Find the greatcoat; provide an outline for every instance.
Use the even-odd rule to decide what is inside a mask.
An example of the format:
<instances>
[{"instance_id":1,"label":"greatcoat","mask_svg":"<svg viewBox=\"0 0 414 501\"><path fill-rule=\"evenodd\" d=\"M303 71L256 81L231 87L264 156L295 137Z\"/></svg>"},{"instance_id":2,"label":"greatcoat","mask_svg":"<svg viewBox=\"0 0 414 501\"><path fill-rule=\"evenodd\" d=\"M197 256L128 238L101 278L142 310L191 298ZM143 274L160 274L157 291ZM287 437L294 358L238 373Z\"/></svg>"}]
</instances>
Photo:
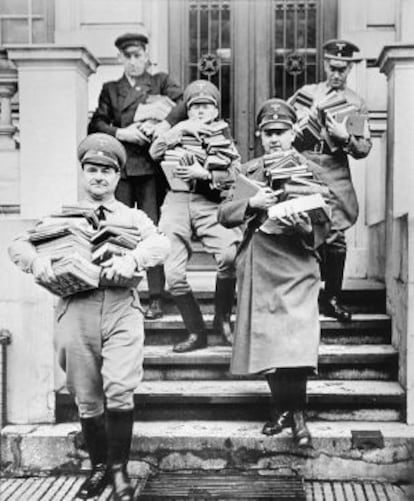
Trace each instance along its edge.
<instances>
[{"instance_id":1,"label":"greatcoat","mask_svg":"<svg viewBox=\"0 0 414 501\"><path fill-rule=\"evenodd\" d=\"M329 224L314 225L312 234L307 238L296 232L277 234L267 234L258 229L267 216L263 210L253 212L248 207L248 199L233 200L231 190L227 199L220 207L218 215L220 223L227 227L232 227L246 223L243 238L238 250L236 259L238 299L231 368L233 374L250 374L283 367L317 367L320 332L318 305L318 297L320 286L320 272L315 250L323 241L329 230ZM249 178L263 182L265 178L263 157L251 161L241 167L241 172Z\"/></svg>"}]
</instances>

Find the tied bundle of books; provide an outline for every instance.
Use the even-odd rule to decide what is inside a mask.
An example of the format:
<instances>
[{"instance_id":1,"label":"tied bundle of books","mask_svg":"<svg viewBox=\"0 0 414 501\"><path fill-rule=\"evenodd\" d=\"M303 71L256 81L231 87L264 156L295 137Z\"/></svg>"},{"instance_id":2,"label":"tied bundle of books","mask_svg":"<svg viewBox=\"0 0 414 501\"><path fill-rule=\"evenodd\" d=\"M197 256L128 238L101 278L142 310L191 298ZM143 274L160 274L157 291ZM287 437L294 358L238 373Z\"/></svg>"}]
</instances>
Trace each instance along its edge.
<instances>
[{"instance_id":1,"label":"tied bundle of books","mask_svg":"<svg viewBox=\"0 0 414 501\"><path fill-rule=\"evenodd\" d=\"M129 251L135 249L142 239L139 230L135 227L127 226L120 224L111 223L106 221L101 221L97 232L92 237L90 241L92 246L92 253L91 260L94 265L100 265L115 256L123 256ZM128 287L136 287L142 279L142 275L136 272L128 283ZM103 274L99 285L105 286L116 285L107 282Z\"/></svg>"},{"instance_id":2,"label":"tied bundle of books","mask_svg":"<svg viewBox=\"0 0 414 501\"><path fill-rule=\"evenodd\" d=\"M46 222L38 225L33 229L29 231L29 240L36 249L37 253L41 256L48 256L51 260L53 270L56 276L56 281L47 285L41 284L51 292L63 297L99 287L100 267L91 263L91 253L92 247L90 241L93 232L87 228L63 221L55 222L52 217Z\"/></svg>"},{"instance_id":3,"label":"tied bundle of books","mask_svg":"<svg viewBox=\"0 0 414 501\"><path fill-rule=\"evenodd\" d=\"M138 129L143 135L143 139L149 144L152 140L155 127L158 123L166 118L176 104L168 96L162 95L149 95L144 103L139 105L134 116L134 121L137 125Z\"/></svg>"},{"instance_id":4,"label":"tied bundle of books","mask_svg":"<svg viewBox=\"0 0 414 501\"><path fill-rule=\"evenodd\" d=\"M188 183L176 176L175 170L178 165L191 165L194 159L198 161L202 166L211 172L212 176L212 181L211 183L213 188L221 188L229 179L228 170L233 160L238 159L239 155L231 140L227 139L224 134L228 127L226 122L220 120L205 126L208 132L200 132L199 137L187 134L184 134L181 139L180 144L167 150L161 165L172 191L190 191L191 187Z\"/></svg>"}]
</instances>

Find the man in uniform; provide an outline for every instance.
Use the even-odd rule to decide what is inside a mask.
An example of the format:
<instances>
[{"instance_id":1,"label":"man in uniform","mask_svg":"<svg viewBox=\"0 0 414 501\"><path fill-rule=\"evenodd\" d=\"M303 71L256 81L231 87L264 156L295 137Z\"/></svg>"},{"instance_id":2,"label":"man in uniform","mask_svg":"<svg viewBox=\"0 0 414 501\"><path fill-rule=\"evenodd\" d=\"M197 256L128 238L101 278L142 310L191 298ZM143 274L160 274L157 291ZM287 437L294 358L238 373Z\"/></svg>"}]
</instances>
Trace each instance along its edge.
<instances>
[{"instance_id":1,"label":"man in uniform","mask_svg":"<svg viewBox=\"0 0 414 501\"><path fill-rule=\"evenodd\" d=\"M331 233L321 250L322 260L321 268L322 277L325 281L325 291L322 303L322 310L325 314L346 322L351 320L351 313L341 305L339 296L341 291L346 255L346 243L344 231L350 227L356 222L358 214L358 202L351 178L348 160L348 154L356 160L367 156L372 146L368 124L368 110L362 98L347 86L347 78L354 62L358 60L353 54L360 51L353 43L342 40L330 40L324 44L324 67L326 74L326 80L317 84L307 85L298 90L290 101L295 103L295 96L300 92L304 91L313 98L311 111L315 111L319 103L328 97L334 95L345 98L347 102L355 106L357 112L365 118L363 134L355 135L348 132L346 121L338 122L331 115L327 114L325 127L322 131L334 146L333 149L324 138L311 150L304 148L298 136L295 142L295 147L311 160L321 166L323 174L323 180L328 186L332 194L332 226Z\"/></svg>"},{"instance_id":2,"label":"man in uniform","mask_svg":"<svg viewBox=\"0 0 414 501\"><path fill-rule=\"evenodd\" d=\"M134 392L142 377L143 350L144 335L142 314L136 290L131 288L131 280L135 272L163 263L169 251L169 240L159 233L155 225L143 211L130 208L115 199L114 192L126 160L126 153L121 143L113 137L105 134L97 133L86 137L78 146L78 157L82 166L82 182L86 195L80 206L95 210L98 217L111 223L134 227L140 232L141 241L134 250L128 251L122 256L115 256L103 263L105 286L60 298L56 310L56 321L54 342L60 366L66 373L67 387L75 397L86 446L91 462L92 472L80 488L77 497L83 499L99 496L109 481L113 483L115 501L131 501L133 495L127 472L127 464L131 442L133 422ZM38 255L25 234L16 239L9 248L10 257L22 270L33 274L36 281L47 285L56 280L50 257Z\"/></svg>"},{"instance_id":3,"label":"man in uniform","mask_svg":"<svg viewBox=\"0 0 414 501\"><path fill-rule=\"evenodd\" d=\"M168 110L160 97L165 96L176 102L182 97L181 88L165 73L150 74L147 70L149 63L147 36L141 33L126 33L115 39L115 45L119 51L118 56L124 67L124 73L121 79L105 83L100 94L98 106L89 124L88 133L101 132L112 135L122 142L127 152L127 161L121 172L121 178L116 191L116 198L130 207L139 206L157 225L159 217L159 210L165 194L165 180L157 165L151 158L148 152L149 143L140 126L135 120L135 115L138 109L141 118L146 118L153 122L164 119ZM146 319L154 319L162 316L160 299L164 289L164 274L161 266L147 271L150 300L149 307L145 314Z\"/></svg>"},{"instance_id":4,"label":"man in uniform","mask_svg":"<svg viewBox=\"0 0 414 501\"><path fill-rule=\"evenodd\" d=\"M279 434L284 428L291 427L295 443L304 448L311 444L311 437L305 421L307 377L317 368L320 331L318 304L318 295L320 287L320 275L316 252L329 231L329 221L312 221L307 213L286 211L286 215L274 221L276 228L270 234L261 226L268 221L268 209L279 201L279 194L269 186L264 156L252 160L241 166L241 173L257 186L253 196L245 189L236 197L237 189L230 190L228 197L220 206L218 214L219 222L229 229L243 225L243 238L238 250L236 260L238 297L231 366L231 373L238 375L265 375L272 395L272 418L263 428L262 432L267 435ZM296 121L296 114L293 108L283 100L274 98L263 102L257 116L257 129L265 154L294 153L291 147L294 136L293 128ZM320 181L319 167L308 161L307 166L313 177Z\"/></svg>"},{"instance_id":5,"label":"man in uniform","mask_svg":"<svg viewBox=\"0 0 414 501\"><path fill-rule=\"evenodd\" d=\"M171 240L171 252L165 263L166 277L169 290L183 318L187 333L187 338L173 347L175 352L187 352L207 346L207 337L205 325L200 308L187 279L187 265L191 255L191 238L193 233L201 242L206 251L214 256L217 264L217 272L215 294L215 314L213 323L214 329L230 344L232 337L230 318L235 294L235 273L234 260L241 233L239 228L226 229L217 222L217 211L222 198L222 192L234 177L234 172L239 168L239 156L226 127L222 134L228 139L234 155L227 169L221 172L224 176L219 187L215 185L214 171L210 171L194 159L187 165L178 165L173 174L191 185L190 191L170 190L167 194L161 210L160 228ZM220 93L217 87L207 80L198 80L189 84L184 91L184 103L189 119L180 122L165 134L159 136L149 149L155 159L162 159L166 150L180 144L183 135L197 135L208 131L209 126L213 127L219 116L220 102Z\"/></svg>"}]
</instances>

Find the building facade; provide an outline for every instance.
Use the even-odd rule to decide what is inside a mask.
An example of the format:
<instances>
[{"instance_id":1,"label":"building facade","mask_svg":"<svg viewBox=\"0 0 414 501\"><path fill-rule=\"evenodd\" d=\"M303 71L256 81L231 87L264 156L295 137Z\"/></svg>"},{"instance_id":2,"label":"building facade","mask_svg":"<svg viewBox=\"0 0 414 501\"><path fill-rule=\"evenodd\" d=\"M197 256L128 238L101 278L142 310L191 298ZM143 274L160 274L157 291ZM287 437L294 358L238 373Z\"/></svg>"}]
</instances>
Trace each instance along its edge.
<instances>
[{"instance_id":1,"label":"building facade","mask_svg":"<svg viewBox=\"0 0 414 501\"><path fill-rule=\"evenodd\" d=\"M243 161L252 158L258 149L254 133L254 118L261 102L271 96L287 98L301 85L323 79L322 46L326 40L337 37L353 41L361 48L362 62L354 66L348 84L365 98L369 108L373 147L367 159L352 161L351 168L361 207L359 221L348 233L349 255L345 276L360 279L373 278L386 282L389 314L394 318L394 344L398 345L401 355L400 380L407 390L407 420L414 422L414 379L406 362L414 347L414 325L408 307L413 289L414 260L410 258L414 243L412 232L414 178L408 167L414 159L413 127L409 110L414 110L412 91L414 68L413 2L409 0L226 0L3 0L0 4L0 43L5 49L0 54L0 222L2 229L1 258L6 280L0 286L0 326L13 332L13 342L9 349L8 390L8 421L12 423L54 422L54 393L63 380L54 367L52 342L53 320L52 315L53 299L9 264L6 254L7 241L37 218L64 203L75 203L79 195L77 176L76 144L85 135L88 117L95 107L102 82L122 76L112 40L125 31L147 30L150 41L151 71L167 71L184 86L195 78L207 78L218 85L223 97L222 114L230 123Z\"/></svg>"}]
</instances>

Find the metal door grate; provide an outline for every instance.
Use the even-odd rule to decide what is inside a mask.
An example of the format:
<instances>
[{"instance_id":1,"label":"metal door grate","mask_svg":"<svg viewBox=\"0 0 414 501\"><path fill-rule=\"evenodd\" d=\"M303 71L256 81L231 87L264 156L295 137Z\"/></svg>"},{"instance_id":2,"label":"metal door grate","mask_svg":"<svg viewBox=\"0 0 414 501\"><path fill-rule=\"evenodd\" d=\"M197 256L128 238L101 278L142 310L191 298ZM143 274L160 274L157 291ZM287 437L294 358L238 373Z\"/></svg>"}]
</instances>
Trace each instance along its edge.
<instances>
[{"instance_id":1,"label":"metal door grate","mask_svg":"<svg viewBox=\"0 0 414 501\"><path fill-rule=\"evenodd\" d=\"M191 0L189 4L189 58L188 67L189 82L198 79L207 79L213 82L220 89L222 100L221 116L228 121L232 116L232 105L230 97L233 77L232 68L231 4L230 0Z\"/></svg>"},{"instance_id":2,"label":"metal door grate","mask_svg":"<svg viewBox=\"0 0 414 501\"><path fill-rule=\"evenodd\" d=\"M314 83L320 79L321 73L320 55L322 42L322 17L321 0L272 0L272 34L272 48L273 59L272 70L273 95L285 99L291 96L301 86L308 83Z\"/></svg>"}]
</instances>

